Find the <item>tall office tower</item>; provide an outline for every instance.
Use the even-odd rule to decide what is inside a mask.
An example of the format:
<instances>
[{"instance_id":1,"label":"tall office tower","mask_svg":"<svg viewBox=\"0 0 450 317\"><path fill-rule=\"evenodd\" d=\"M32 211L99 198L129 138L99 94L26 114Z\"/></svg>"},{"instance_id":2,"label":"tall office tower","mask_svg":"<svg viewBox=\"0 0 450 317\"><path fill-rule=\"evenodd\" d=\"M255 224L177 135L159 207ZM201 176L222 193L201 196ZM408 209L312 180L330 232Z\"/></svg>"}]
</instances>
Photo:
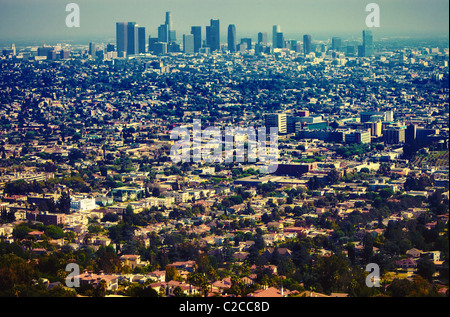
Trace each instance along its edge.
<instances>
[{"instance_id":1,"label":"tall office tower","mask_svg":"<svg viewBox=\"0 0 450 317\"><path fill-rule=\"evenodd\" d=\"M138 43L139 39L138 34L138 26L136 22L128 22L127 29L127 55L133 55L138 53L138 47L139 49Z\"/></svg>"},{"instance_id":2,"label":"tall office tower","mask_svg":"<svg viewBox=\"0 0 450 317\"><path fill-rule=\"evenodd\" d=\"M273 26L272 35L272 46L273 48L277 48L277 33L281 32L281 28L280 25L275 25Z\"/></svg>"},{"instance_id":3,"label":"tall office tower","mask_svg":"<svg viewBox=\"0 0 450 317\"><path fill-rule=\"evenodd\" d=\"M168 43L169 37L168 26L165 24L163 24L158 27L158 41L164 43Z\"/></svg>"},{"instance_id":4,"label":"tall office tower","mask_svg":"<svg viewBox=\"0 0 450 317\"><path fill-rule=\"evenodd\" d=\"M155 48L155 43L159 43L158 38L149 36L148 43L149 43L148 50L150 52L154 52Z\"/></svg>"},{"instance_id":5,"label":"tall office tower","mask_svg":"<svg viewBox=\"0 0 450 317\"><path fill-rule=\"evenodd\" d=\"M236 28L234 24L230 24L228 27L228 50L231 52L236 52Z\"/></svg>"},{"instance_id":6,"label":"tall office tower","mask_svg":"<svg viewBox=\"0 0 450 317\"><path fill-rule=\"evenodd\" d=\"M165 19L165 23L168 27L169 30L173 30L172 18L171 13L172 12L166 12Z\"/></svg>"},{"instance_id":7,"label":"tall office tower","mask_svg":"<svg viewBox=\"0 0 450 317\"><path fill-rule=\"evenodd\" d=\"M259 32L258 35L258 44L267 45L268 37L266 32Z\"/></svg>"},{"instance_id":8,"label":"tall office tower","mask_svg":"<svg viewBox=\"0 0 450 317\"><path fill-rule=\"evenodd\" d=\"M339 51L341 50L342 42L340 37L332 37L332 50Z\"/></svg>"},{"instance_id":9,"label":"tall office tower","mask_svg":"<svg viewBox=\"0 0 450 317\"><path fill-rule=\"evenodd\" d=\"M202 45L201 30L201 26L192 26L191 29L191 33L194 37L194 51L195 53L199 52L200 49Z\"/></svg>"},{"instance_id":10,"label":"tall office tower","mask_svg":"<svg viewBox=\"0 0 450 317\"><path fill-rule=\"evenodd\" d=\"M165 24L167 27L167 31L168 37L167 41L170 42L175 42L176 40L176 32L174 29L173 25L171 12L166 12L165 20Z\"/></svg>"},{"instance_id":11,"label":"tall office tower","mask_svg":"<svg viewBox=\"0 0 450 317\"><path fill-rule=\"evenodd\" d=\"M417 126L414 124L409 124L408 126L407 124L405 135L405 142L407 143L411 143L415 141L417 133Z\"/></svg>"},{"instance_id":12,"label":"tall office tower","mask_svg":"<svg viewBox=\"0 0 450 317\"><path fill-rule=\"evenodd\" d=\"M285 113L280 113L278 114L266 114L265 117L265 126L267 130L267 132L270 132L270 127L277 127L278 129L278 133L284 134L287 133L287 118Z\"/></svg>"},{"instance_id":13,"label":"tall office tower","mask_svg":"<svg viewBox=\"0 0 450 317\"><path fill-rule=\"evenodd\" d=\"M304 54L306 55L310 53L311 53L312 49L312 44L311 35L306 34L306 35L303 36L303 46Z\"/></svg>"},{"instance_id":14,"label":"tall office tower","mask_svg":"<svg viewBox=\"0 0 450 317\"><path fill-rule=\"evenodd\" d=\"M363 53L364 57L368 57L374 55L373 38L372 31L370 30L363 30Z\"/></svg>"},{"instance_id":15,"label":"tall office tower","mask_svg":"<svg viewBox=\"0 0 450 317\"><path fill-rule=\"evenodd\" d=\"M184 34L183 37L183 49L184 53L189 54L193 54L194 52L194 35L190 34Z\"/></svg>"},{"instance_id":16,"label":"tall office tower","mask_svg":"<svg viewBox=\"0 0 450 317\"><path fill-rule=\"evenodd\" d=\"M96 51L96 47L95 43L90 42L89 45L89 54L90 56L94 56L95 58Z\"/></svg>"},{"instance_id":17,"label":"tall office tower","mask_svg":"<svg viewBox=\"0 0 450 317\"><path fill-rule=\"evenodd\" d=\"M116 41L117 51L119 56L123 56L124 52L125 54L127 50L127 23L125 22L117 22L116 25Z\"/></svg>"},{"instance_id":18,"label":"tall office tower","mask_svg":"<svg viewBox=\"0 0 450 317\"><path fill-rule=\"evenodd\" d=\"M145 31L145 27L138 27L138 52L139 54L143 54L146 53L146 40Z\"/></svg>"},{"instance_id":19,"label":"tall office tower","mask_svg":"<svg viewBox=\"0 0 450 317\"><path fill-rule=\"evenodd\" d=\"M285 47L284 38L284 34L281 32L277 32L276 37L276 48L283 48Z\"/></svg>"},{"instance_id":20,"label":"tall office tower","mask_svg":"<svg viewBox=\"0 0 450 317\"><path fill-rule=\"evenodd\" d=\"M218 50L220 50L220 23L218 19L217 20L211 19L210 22L210 26L206 26L206 36L207 44L210 48L211 53L212 52Z\"/></svg>"},{"instance_id":21,"label":"tall office tower","mask_svg":"<svg viewBox=\"0 0 450 317\"><path fill-rule=\"evenodd\" d=\"M296 52L300 52L301 46L299 42L300 41L294 40L290 40L290 50L292 50Z\"/></svg>"}]
</instances>

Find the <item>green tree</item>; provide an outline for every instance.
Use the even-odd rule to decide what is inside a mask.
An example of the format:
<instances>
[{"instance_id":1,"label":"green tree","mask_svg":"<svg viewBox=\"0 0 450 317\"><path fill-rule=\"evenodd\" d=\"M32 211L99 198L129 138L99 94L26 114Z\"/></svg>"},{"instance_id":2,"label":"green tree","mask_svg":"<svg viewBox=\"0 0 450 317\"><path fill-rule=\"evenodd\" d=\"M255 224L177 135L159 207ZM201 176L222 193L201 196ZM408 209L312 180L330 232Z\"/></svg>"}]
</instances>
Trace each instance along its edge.
<instances>
[{"instance_id":1,"label":"green tree","mask_svg":"<svg viewBox=\"0 0 450 317\"><path fill-rule=\"evenodd\" d=\"M49 237L53 239L60 239L64 237L65 235L64 230L61 228L55 225L48 225L45 230L45 234Z\"/></svg>"},{"instance_id":2,"label":"green tree","mask_svg":"<svg viewBox=\"0 0 450 317\"><path fill-rule=\"evenodd\" d=\"M425 258L422 258L418 260L417 265L417 274L418 274L428 281L431 282L433 278L433 274L436 272L436 268L434 263L429 259Z\"/></svg>"},{"instance_id":3,"label":"green tree","mask_svg":"<svg viewBox=\"0 0 450 317\"><path fill-rule=\"evenodd\" d=\"M64 191L59 198L57 202L57 209L58 209L60 213L69 214L70 212L71 200L70 196L68 192Z\"/></svg>"}]
</instances>

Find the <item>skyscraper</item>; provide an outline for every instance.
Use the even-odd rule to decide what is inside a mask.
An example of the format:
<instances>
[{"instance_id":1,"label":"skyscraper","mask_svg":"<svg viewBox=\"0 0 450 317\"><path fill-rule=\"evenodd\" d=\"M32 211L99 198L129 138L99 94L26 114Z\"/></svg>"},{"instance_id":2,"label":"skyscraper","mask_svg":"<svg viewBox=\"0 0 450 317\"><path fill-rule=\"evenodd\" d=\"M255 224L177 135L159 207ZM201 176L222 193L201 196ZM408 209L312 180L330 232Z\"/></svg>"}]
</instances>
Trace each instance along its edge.
<instances>
[{"instance_id":1,"label":"skyscraper","mask_svg":"<svg viewBox=\"0 0 450 317\"><path fill-rule=\"evenodd\" d=\"M183 37L183 49L184 53L189 54L193 54L194 52L194 35L190 34L184 34Z\"/></svg>"},{"instance_id":2,"label":"skyscraper","mask_svg":"<svg viewBox=\"0 0 450 317\"><path fill-rule=\"evenodd\" d=\"M306 35L303 36L303 46L304 54L306 55L310 53L311 53L312 50L311 35L306 34Z\"/></svg>"},{"instance_id":3,"label":"skyscraper","mask_svg":"<svg viewBox=\"0 0 450 317\"><path fill-rule=\"evenodd\" d=\"M364 57L368 57L374 55L373 38L372 31L370 30L363 30L363 55Z\"/></svg>"},{"instance_id":4,"label":"skyscraper","mask_svg":"<svg viewBox=\"0 0 450 317\"><path fill-rule=\"evenodd\" d=\"M145 27L138 27L138 52L139 54L143 54L146 53L146 42Z\"/></svg>"},{"instance_id":5,"label":"skyscraper","mask_svg":"<svg viewBox=\"0 0 450 317\"><path fill-rule=\"evenodd\" d=\"M164 43L168 43L169 37L168 26L165 24L163 24L158 27L158 41Z\"/></svg>"},{"instance_id":6,"label":"skyscraper","mask_svg":"<svg viewBox=\"0 0 450 317\"><path fill-rule=\"evenodd\" d=\"M275 25L273 26L272 35L272 46L273 48L277 48L278 36L277 34L282 31L280 25Z\"/></svg>"},{"instance_id":7,"label":"skyscraper","mask_svg":"<svg viewBox=\"0 0 450 317\"><path fill-rule=\"evenodd\" d=\"M136 22L128 22L127 29L127 55L133 55L138 53L138 47L139 49L138 42L139 39L138 34L138 26Z\"/></svg>"},{"instance_id":8,"label":"skyscraper","mask_svg":"<svg viewBox=\"0 0 450 317\"><path fill-rule=\"evenodd\" d=\"M274 47L279 48L284 48L284 34L281 32L277 32L276 35L276 46Z\"/></svg>"},{"instance_id":9,"label":"skyscraper","mask_svg":"<svg viewBox=\"0 0 450 317\"><path fill-rule=\"evenodd\" d=\"M267 38L267 33L265 32L259 32L258 35L258 44L267 45L268 37Z\"/></svg>"},{"instance_id":10,"label":"skyscraper","mask_svg":"<svg viewBox=\"0 0 450 317\"><path fill-rule=\"evenodd\" d=\"M157 37L151 37L149 34L148 43L148 51L150 52L154 52L155 48L155 43L158 43L159 42Z\"/></svg>"},{"instance_id":11,"label":"skyscraper","mask_svg":"<svg viewBox=\"0 0 450 317\"><path fill-rule=\"evenodd\" d=\"M90 42L89 45L89 55L95 57L96 51L96 47L95 43Z\"/></svg>"},{"instance_id":12,"label":"skyscraper","mask_svg":"<svg viewBox=\"0 0 450 317\"><path fill-rule=\"evenodd\" d=\"M220 22L217 18L217 20L212 19L210 20L210 24L209 28L207 25L206 30L207 40L207 44L210 48L211 52L220 50Z\"/></svg>"},{"instance_id":13,"label":"skyscraper","mask_svg":"<svg viewBox=\"0 0 450 317\"><path fill-rule=\"evenodd\" d=\"M171 12L166 12L165 19L165 23L167 30L167 42L175 42L176 40L176 32L174 29L173 25Z\"/></svg>"},{"instance_id":14,"label":"skyscraper","mask_svg":"<svg viewBox=\"0 0 450 317\"><path fill-rule=\"evenodd\" d=\"M235 52L236 50L236 28L234 24L230 24L228 27L228 50L231 52Z\"/></svg>"},{"instance_id":15,"label":"skyscraper","mask_svg":"<svg viewBox=\"0 0 450 317\"><path fill-rule=\"evenodd\" d=\"M332 37L332 50L339 51L341 50L342 42L340 37Z\"/></svg>"},{"instance_id":16,"label":"skyscraper","mask_svg":"<svg viewBox=\"0 0 450 317\"><path fill-rule=\"evenodd\" d=\"M267 130L266 132L270 133L270 127L277 127L278 129L278 133L283 134L287 133L287 118L285 113L276 113L274 114L266 114L265 117L265 126Z\"/></svg>"},{"instance_id":17,"label":"skyscraper","mask_svg":"<svg viewBox=\"0 0 450 317\"><path fill-rule=\"evenodd\" d=\"M192 26L191 29L191 33L194 37L194 52L198 53L200 49L202 44L201 31L201 26Z\"/></svg>"},{"instance_id":18,"label":"skyscraper","mask_svg":"<svg viewBox=\"0 0 450 317\"><path fill-rule=\"evenodd\" d=\"M121 56L127 51L127 23L125 22L117 22L116 25L116 44L118 55Z\"/></svg>"},{"instance_id":19,"label":"skyscraper","mask_svg":"<svg viewBox=\"0 0 450 317\"><path fill-rule=\"evenodd\" d=\"M169 30L173 30L172 18L171 13L172 12L166 12L165 19L165 23L168 27Z\"/></svg>"}]
</instances>

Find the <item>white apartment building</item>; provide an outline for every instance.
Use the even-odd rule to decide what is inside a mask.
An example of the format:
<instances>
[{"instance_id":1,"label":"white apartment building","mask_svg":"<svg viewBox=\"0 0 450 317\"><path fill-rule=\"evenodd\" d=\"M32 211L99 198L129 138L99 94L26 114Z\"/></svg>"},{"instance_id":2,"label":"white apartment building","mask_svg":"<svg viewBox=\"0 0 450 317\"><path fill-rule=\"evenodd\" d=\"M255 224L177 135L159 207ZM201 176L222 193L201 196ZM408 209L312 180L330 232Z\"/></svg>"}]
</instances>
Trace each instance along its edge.
<instances>
[{"instance_id":1,"label":"white apartment building","mask_svg":"<svg viewBox=\"0 0 450 317\"><path fill-rule=\"evenodd\" d=\"M77 211L86 211L96 209L97 207L96 203L95 198L89 198L82 196L83 197L77 196L71 196L71 209L73 209Z\"/></svg>"}]
</instances>

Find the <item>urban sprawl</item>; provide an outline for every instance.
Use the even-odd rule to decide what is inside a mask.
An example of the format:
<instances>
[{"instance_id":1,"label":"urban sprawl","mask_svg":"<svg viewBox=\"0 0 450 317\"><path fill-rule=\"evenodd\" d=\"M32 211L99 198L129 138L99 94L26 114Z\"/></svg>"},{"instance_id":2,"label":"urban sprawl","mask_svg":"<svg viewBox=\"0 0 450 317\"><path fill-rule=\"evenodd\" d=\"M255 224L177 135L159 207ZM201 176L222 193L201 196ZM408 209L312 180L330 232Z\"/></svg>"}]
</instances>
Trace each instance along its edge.
<instances>
[{"instance_id":1,"label":"urban sprawl","mask_svg":"<svg viewBox=\"0 0 450 317\"><path fill-rule=\"evenodd\" d=\"M448 40L377 38L374 30L357 31L356 40L334 37L323 41L306 34L298 40L287 39L278 25L273 27L270 40L264 31L251 38L237 38L239 28L230 24L223 33L219 20L211 20L209 27L192 26L192 32L177 38L169 11L164 22L151 36L135 22L117 22L115 41L98 43L5 47L0 58L0 296L259 297L295 297L448 296L449 102ZM278 165L274 173L265 173L259 160L207 161L203 159L173 162L170 151L177 141L169 136L174 128L192 129L197 118L204 128L277 128ZM367 284L368 264L379 267L379 285ZM245 136L233 139L248 145ZM211 141L202 139L200 147Z\"/></svg>"}]
</instances>

